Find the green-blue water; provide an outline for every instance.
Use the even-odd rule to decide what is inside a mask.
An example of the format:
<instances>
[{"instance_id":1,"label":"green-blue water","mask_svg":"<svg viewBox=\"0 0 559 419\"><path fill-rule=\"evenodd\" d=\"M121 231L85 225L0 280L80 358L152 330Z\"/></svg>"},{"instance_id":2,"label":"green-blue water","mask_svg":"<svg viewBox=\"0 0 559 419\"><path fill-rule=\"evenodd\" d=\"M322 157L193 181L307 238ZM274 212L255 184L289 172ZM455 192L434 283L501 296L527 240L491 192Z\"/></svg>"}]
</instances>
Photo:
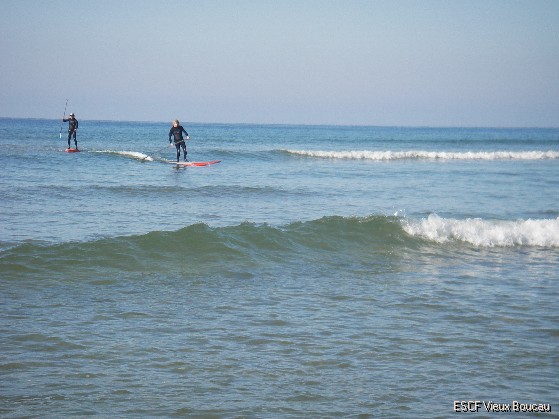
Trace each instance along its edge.
<instances>
[{"instance_id":1,"label":"green-blue water","mask_svg":"<svg viewBox=\"0 0 559 419\"><path fill-rule=\"evenodd\" d=\"M193 161L222 160L214 166L184 169L166 163L175 157L174 149L165 148L170 123L80 121L78 140L82 153L64 153L66 138L58 139L59 121L0 119L0 399L0 417L15 417L311 417L446 417L454 415L454 401L548 403L557 414L559 387L559 129L464 129L184 124L191 137L188 157Z\"/></svg>"}]
</instances>

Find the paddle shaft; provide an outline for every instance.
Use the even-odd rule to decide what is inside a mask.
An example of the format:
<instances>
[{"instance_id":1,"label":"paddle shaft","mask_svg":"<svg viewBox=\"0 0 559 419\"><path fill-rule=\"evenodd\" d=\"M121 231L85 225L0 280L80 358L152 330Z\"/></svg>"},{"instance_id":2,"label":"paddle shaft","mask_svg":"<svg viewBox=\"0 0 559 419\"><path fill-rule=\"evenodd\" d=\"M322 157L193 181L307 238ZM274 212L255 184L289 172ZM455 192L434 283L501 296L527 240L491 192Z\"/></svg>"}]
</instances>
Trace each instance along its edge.
<instances>
[{"instance_id":1,"label":"paddle shaft","mask_svg":"<svg viewBox=\"0 0 559 419\"><path fill-rule=\"evenodd\" d=\"M157 153L168 147L169 146L166 146L162 148L157 150L154 152L150 154L145 156L145 157L140 160L141 161L142 161L148 158L149 157L153 156L153 154Z\"/></svg>"},{"instance_id":2,"label":"paddle shaft","mask_svg":"<svg viewBox=\"0 0 559 419\"><path fill-rule=\"evenodd\" d=\"M66 98L66 102L64 110L63 119L65 119L65 112L67 109L68 98L67 100ZM61 135L62 131L63 121L62 121L60 126L60 130L59 137L61 140Z\"/></svg>"},{"instance_id":3,"label":"paddle shaft","mask_svg":"<svg viewBox=\"0 0 559 419\"><path fill-rule=\"evenodd\" d=\"M171 143L170 142L169 146L166 146L148 155L147 155L139 161L142 161L149 157L153 156L153 154L154 154L161 151L166 148L171 146L173 144ZM179 144L184 143L186 148L186 141L184 140L178 143Z\"/></svg>"}]
</instances>

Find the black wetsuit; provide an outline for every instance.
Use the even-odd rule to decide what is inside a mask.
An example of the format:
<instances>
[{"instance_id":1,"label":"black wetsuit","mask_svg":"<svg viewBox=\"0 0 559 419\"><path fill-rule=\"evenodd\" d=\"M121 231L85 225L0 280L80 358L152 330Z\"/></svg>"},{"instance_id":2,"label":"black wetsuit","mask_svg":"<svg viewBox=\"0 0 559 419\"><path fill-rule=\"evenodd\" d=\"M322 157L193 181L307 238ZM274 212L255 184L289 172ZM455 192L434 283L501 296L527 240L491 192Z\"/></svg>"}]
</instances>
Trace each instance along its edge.
<instances>
[{"instance_id":1,"label":"black wetsuit","mask_svg":"<svg viewBox=\"0 0 559 419\"><path fill-rule=\"evenodd\" d=\"M174 137L174 142L176 147L177 153L177 162L179 161L180 153L180 148L182 147L184 155L184 159L186 162L186 157L187 153L186 148L185 141L182 135L183 131L188 138L188 134L184 128L180 124L176 127L171 127L169 134L169 143L172 143L172 137Z\"/></svg>"},{"instance_id":2,"label":"black wetsuit","mask_svg":"<svg viewBox=\"0 0 559 419\"><path fill-rule=\"evenodd\" d=\"M68 148L70 148L72 135L74 136L73 137L76 149L77 149L77 137L76 139L77 134L78 124L78 120L75 118L70 118L66 119L63 119L63 122L69 122L68 133Z\"/></svg>"}]
</instances>

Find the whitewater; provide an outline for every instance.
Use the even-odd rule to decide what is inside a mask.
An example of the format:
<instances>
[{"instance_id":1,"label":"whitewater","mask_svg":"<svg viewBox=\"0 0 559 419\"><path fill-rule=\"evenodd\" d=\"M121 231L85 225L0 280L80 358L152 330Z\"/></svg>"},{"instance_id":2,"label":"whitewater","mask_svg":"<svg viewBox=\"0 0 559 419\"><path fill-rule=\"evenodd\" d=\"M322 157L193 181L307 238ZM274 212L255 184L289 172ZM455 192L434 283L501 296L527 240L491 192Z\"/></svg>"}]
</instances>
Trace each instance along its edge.
<instances>
[{"instance_id":1,"label":"whitewater","mask_svg":"<svg viewBox=\"0 0 559 419\"><path fill-rule=\"evenodd\" d=\"M364 150L346 151L322 151L300 150L285 150L290 154L313 157L317 157L335 159L356 159L379 160L420 159L461 160L530 160L553 159L559 159L559 151L507 151L475 152L471 151L465 152L425 151L420 150L400 151L368 151Z\"/></svg>"},{"instance_id":2,"label":"whitewater","mask_svg":"<svg viewBox=\"0 0 559 419\"><path fill-rule=\"evenodd\" d=\"M559 217L555 219L506 221L498 220L469 219L461 220L440 218L435 213L425 219L403 222L404 230L411 235L425 238L440 243L454 240L461 241L482 247L505 246L526 246L559 247Z\"/></svg>"}]
</instances>

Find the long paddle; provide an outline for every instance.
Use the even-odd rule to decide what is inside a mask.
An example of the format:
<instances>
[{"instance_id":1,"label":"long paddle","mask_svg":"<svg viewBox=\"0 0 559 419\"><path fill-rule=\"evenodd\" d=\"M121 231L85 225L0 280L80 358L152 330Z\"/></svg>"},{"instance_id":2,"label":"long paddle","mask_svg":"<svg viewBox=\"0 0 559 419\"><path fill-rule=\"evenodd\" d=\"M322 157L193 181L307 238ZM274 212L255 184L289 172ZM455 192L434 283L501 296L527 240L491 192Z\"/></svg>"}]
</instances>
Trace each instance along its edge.
<instances>
[{"instance_id":1,"label":"long paddle","mask_svg":"<svg viewBox=\"0 0 559 419\"><path fill-rule=\"evenodd\" d=\"M65 112L67 108L68 99L66 99L66 104L65 106L63 119L65 119ZM62 121L60 126L60 130L59 137L61 140L61 137L63 121Z\"/></svg>"}]
</instances>

